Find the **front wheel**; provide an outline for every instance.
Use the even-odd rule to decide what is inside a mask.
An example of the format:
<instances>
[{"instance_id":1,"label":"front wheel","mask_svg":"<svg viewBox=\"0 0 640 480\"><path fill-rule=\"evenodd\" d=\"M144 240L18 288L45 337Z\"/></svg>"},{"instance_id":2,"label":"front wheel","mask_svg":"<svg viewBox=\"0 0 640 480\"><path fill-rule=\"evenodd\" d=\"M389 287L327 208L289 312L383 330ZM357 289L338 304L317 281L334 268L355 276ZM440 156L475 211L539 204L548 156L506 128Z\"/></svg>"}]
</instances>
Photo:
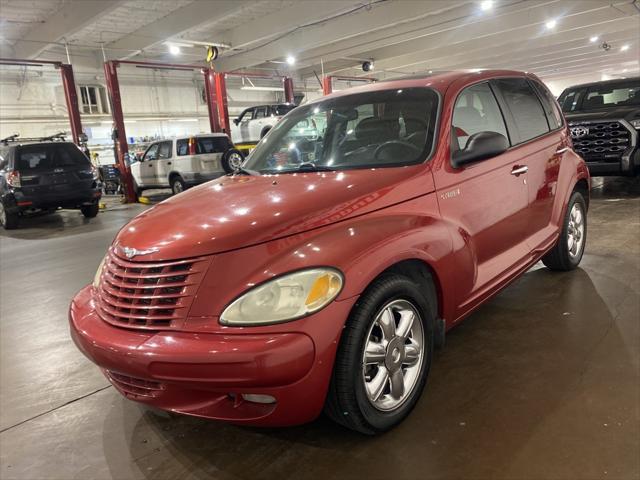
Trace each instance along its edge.
<instances>
[{"instance_id":1,"label":"front wheel","mask_svg":"<svg viewBox=\"0 0 640 480\"><path fill-rule=\"evenodd\" d=\"M433 346L433 326L432 309L419 286L410 279L401 275L389 275L375 281L358 301L345 327L337 354L325 411L333 420L349 428L365 434L371 435L389 430L398 424L410 413L420 396L425 384L431 363Z\"/></svg>"},{"instance_id":2,"label":"front wheel","mask_svg":"<svg viewBox=\"0 0 640 480\"><path fill-rule=\"evenodd\" d=\"M587 231L586 202L581 193L576 191L571 196L564 219L560 236L555 246L541 259L545 266L552 270L563 271L571 270L577 267L581 260L584 252Z\"/></svg>"},{"instance_id":3,"label":"front wheel","mask_svg":"<svg viewBox=\"0 0 640 480\"><path fill-rule=\"evenodd\" d=\"M93 218L97 216L99 211L99 207L98 203L93 203L95 204L81 206L81 212L84 216L86 218Z\"/></svg>"}]
</instances>

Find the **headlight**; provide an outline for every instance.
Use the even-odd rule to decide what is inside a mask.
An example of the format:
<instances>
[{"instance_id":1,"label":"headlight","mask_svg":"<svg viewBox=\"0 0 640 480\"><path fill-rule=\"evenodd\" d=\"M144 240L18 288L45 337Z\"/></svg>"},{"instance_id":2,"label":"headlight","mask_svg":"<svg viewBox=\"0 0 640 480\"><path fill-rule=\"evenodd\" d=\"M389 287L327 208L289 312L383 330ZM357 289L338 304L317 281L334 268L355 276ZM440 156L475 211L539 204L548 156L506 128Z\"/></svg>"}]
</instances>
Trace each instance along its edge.
<instances>
[{"instance_id":1,"label":"headlight","mask_svg":"<svg viewBox=\"0 0 640 480\"><path fill-rule=\"evenodd\" d=\"M225 325L240 326L249 326L279 323L297 319L322 309L336 297L342 288L343 282L342 276L338 271L327 268L315 268L285 275L269 281L249 291L230 304L221 315L220 322Z\"/></svg>"},{"instance_id":2,"label":"headlight","mask_svg":"<svg viewBox=\"0 0 640 480\"><path fill-rule=\"evenodd\" d=\"M100 284L100 281L103 269L105 264L106 259L106 255L100 263L94 277L93 284L93 288L98 288Z\"/></svg>"},{"instance_id":3,"label":"headlight","mask_svg":"<svg viewBox=\"0 0 640 480\"><path fill-rule=\"evenodd\" d=\"M634 119L636 120L631 120L631 125L636 129L640 129L640 119Z\"/></svg>"}]
</instances>

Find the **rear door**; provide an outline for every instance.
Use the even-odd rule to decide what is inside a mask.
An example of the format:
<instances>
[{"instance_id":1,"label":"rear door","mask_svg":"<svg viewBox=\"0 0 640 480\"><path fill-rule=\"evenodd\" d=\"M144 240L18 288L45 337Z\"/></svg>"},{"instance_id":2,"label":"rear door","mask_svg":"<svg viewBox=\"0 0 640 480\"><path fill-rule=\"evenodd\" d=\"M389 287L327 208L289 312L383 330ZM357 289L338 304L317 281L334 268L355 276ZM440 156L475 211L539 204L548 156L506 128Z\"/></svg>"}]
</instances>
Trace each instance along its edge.
<instances>
[{"instance_id":1,"label":"rear door","mask_svg":"<svg viewBox=\"0 0 640 480\"><path fill-rule=\"evenodd\" d=\"M508 149L505 153L455 169L449 161L440 169L434 172L439 204L442 217L457 229L453 236L464 240L456 249L456 290L455 295L459 318L481 301L495 286L528 257L525 231L527 227L527 189L522 176L513 174L521 165L520 155ZM450 129L452 138L451 153L459 149L464 149L470 136L479 132L496 132L509 139L508 130L493 91L488 82L482 82L462 89L456 99ZM458 87L454 84L451 88L455 92Z\"/></svg>"},{"instance_id":2,"label":"rear door","mask_svg":"<svg viewBox=\"0 0 640 480\"><path fill-rule=\"evenodd\" d=\"M496 89L498 97L509 120L510 132L516 146L513 152L518 152L527 171L522 177L527 183L528 207L528 220L526 224L526 233L531 250L542 248L555 236L558 227L551 225L552 212L554 207L559 170L563 156L568 149L568 139L563 128L563 120L551 95L544 86L535 81L520 77L499 79L492 82Z\"/></svg>"},{"instance_id":3,"label":"rear door","mask_svg":"<svg viewBox=\"0 0 640 480\"><path fill-rule=\"evenodd\" d=\"M255 109L251 108L244 111L240 118L239 126L240 136L240 142L247 142L251 141L250 138L250 125L252 121Z\"/></svg>"},{"instance_id":4,"label":"rear door","mask_svg":"<svg viewBox=\"0 0 640 480\"><path fill-rule=\"evenodd\" d=\"M45 143L19 146L16 150L15 155L14 167L20 174L22 189L25 195L53 195L59 197L72 198L82 191L90 189L94 181L92 166L89 160L74 143L63 142Z\"/></svg>"},{"instance_id":5,"label":"rear door","mask_svg":"<svg viewBox=\"0 0 640 480\"><path fill-rule=\"evenodd\" d=\"M263 129L267 124L267 118L269 110L269 106L261 106L255 108L254 112L253 119L249 124L249 141L256 142L260 140Z\"/></svg>"}]
</instances>

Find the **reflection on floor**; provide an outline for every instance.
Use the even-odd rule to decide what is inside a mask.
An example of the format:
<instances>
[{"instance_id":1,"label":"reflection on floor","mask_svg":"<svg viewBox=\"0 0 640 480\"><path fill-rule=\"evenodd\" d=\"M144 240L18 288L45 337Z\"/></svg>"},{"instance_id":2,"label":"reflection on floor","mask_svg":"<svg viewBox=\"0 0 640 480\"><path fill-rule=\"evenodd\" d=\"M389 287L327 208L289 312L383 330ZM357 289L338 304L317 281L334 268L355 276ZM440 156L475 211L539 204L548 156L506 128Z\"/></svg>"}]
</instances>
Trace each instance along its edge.
<instances>
[{"instance_id":1,"label":"reflection on floor","mask_svg":"<svg viewBox=\"0 0 640 480\"><path fill-rule=\"evenodd\" d=\"M614 178L594 181L586 254L580 270L557 275L537 266L451 332L445 349L437 354L425 394L408 420L394 431L374 439L348 432L322 418L307 426L268 430L243 428L190 418L155 414L121 397L76 349L68 337L66 310L71 295L89 281L107 246L124 221L146 208L139 205L108 209L89 223L73 210L29 221L22 230L0 234L0 478L45 478L217 478L222 479L303 478L597 479L640 479L640 181Z\"/></svg>"}]
</instances>

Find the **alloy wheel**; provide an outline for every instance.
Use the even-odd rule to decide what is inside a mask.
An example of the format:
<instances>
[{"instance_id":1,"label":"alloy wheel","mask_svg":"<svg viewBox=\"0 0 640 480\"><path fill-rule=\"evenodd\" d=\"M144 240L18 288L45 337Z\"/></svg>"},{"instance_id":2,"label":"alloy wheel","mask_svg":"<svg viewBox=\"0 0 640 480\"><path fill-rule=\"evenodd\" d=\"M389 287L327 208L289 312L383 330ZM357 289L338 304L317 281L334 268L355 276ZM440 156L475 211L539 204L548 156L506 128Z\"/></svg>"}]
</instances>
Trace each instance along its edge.
<instances>
[{"instance_id":1,"label":"alloy wheel","mask_svg":"<svg viewBox=\"0 0 640 480\"><path fill-rule=\"evenodd\" d=\"M585 231L584 214L581 205L578 203L574 203L570 213L567 231L567 246L569 254L572 258L578 257L581 253L584 240L584 229Z\"/></svg>"},{"instance_id":2,"label":"alloy wheel","mask_svg":"<svg viewBox=\"0 0 640 480\"><path fill-rule=\"evenodd\" d=\"M229 164L233 170L239 169L241 166L243 162L243 160L242 156L236 153L232 153L229 157Z\"/></svg>"},{"instance_id":3,"label":"alloy wheel","mask_svg":"<svg viewBox=\"0 0 640 480\"><path fill-rule=\"evenodd\" d=\"M392 411L401 406L409 397L419 380L420 373L425 354L424 332L421 318L417 308L408 300L400 299L389 302L381 309L374 320L367 335L362 360L362 378L368 400L377 409L383 411Z\"/></svg>"}]
</instances>

